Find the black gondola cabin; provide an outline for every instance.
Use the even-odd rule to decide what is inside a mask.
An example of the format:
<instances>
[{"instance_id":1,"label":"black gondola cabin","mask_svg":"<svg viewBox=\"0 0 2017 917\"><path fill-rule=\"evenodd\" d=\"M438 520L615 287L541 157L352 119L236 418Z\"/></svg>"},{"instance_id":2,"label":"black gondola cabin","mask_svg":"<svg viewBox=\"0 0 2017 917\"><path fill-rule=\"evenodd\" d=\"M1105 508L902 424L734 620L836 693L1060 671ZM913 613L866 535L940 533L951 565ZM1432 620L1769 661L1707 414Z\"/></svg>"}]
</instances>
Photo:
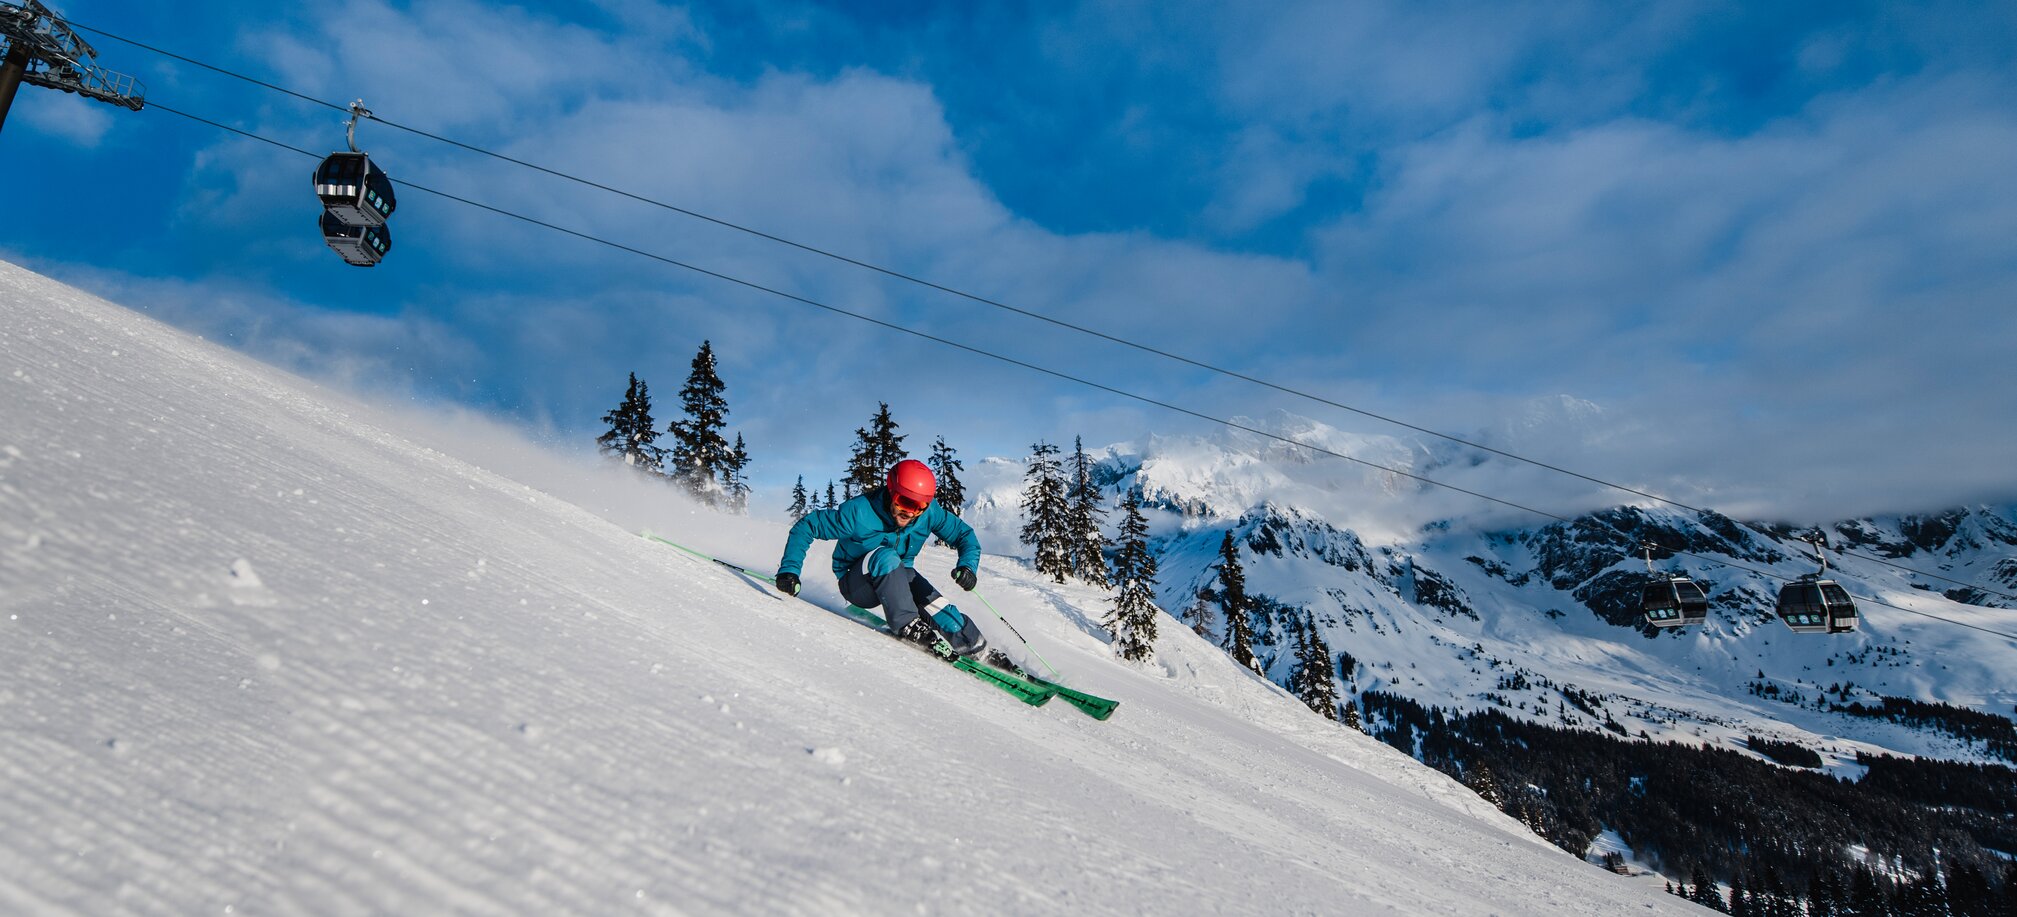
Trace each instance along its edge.
<instances>
[{"instance_id":1,"label":"black gondola cabin","mask_svg":"<svg viewBox=\"0 0 2017 917\"><path fill-rule=\"evenodd\" d=\"M342 221L356 226L375 227L383 225L396 208L396 200L390 179L363 152L336 152L328 156L317 169L314 176L316 192L327 211Z\"/></svg>"},{"instance_id":2,"label":"black gondola cabin","mask_svg":"<svg viewBox=\"0 0 2017 917\"><path fill-rule=\"evenodd\" d=\"M1842 633L1855 631L1858 627L1858 614L1853 601L1845 589L1835 582L1810 574L1782 587L1778 597L1777 612L1780 619L1795 633Z\"/></svg>"},{"instance_id":3,"label":"black gondola cabin","mask_svg":"<svg viewBox=\"0 0 2017 917\"><path fill-rule=\"evenodd\" d=\"M327 245L352 265L374 267L391 249L389 227L383 225L369 226L354 225L339 219L329 210L320 215L320 228Z\"/></svg>"},{"instance_id":4,"label":"black gondola cabin","mask_svg":"<svg viewBox=\"0 0 2017 917\"><path fill-rule=\"evenodd\" d=\"M1708 601L1702 589L1688 577L1676 574L1657 578L1645 585L1642 592L1642 610L1648 623L1656 627L1679 627L1700 624L1707 619Z\"/></svg>"}]
</instances>

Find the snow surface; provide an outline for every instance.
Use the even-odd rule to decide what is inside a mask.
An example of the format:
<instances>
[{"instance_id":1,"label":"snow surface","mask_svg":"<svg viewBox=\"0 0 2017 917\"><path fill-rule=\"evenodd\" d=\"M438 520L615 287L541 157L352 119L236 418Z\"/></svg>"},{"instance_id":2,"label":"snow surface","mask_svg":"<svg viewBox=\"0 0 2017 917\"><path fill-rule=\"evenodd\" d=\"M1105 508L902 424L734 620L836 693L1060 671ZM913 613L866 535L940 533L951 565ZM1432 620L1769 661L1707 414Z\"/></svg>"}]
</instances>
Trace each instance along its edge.
<instances>
[{"instance_id":1,"label":"snow surface","mask_svg":"<svg viewBox=\"0 0 2017 917\"><path fill-rule=\"evenodd\" d=\"M784 540L782 525L710 515L606 469L500 445L483 463L549 474L540 488L463 462L390 431L407 423L8 264L0 264L0 865L0 913L857 913L918 912L1608 914L1691 910L1650 882L1615 876L1549 846L1439 774L1315 715L1178 626L1167 626L1156 665L1136 669L1113 661L1097 628L1103 594L1039 583L1018 560L989 556L981 589L1070 683L1123 703L1105 724L1057 703L1034 709L829 612L839 601L821 576L802 603L637 535L637 525L715 555L768 570ZM1015 638L975 607L998 645ZM926 553L927 574L950 566L950 555Z\"/></svg>"}]
</instances>

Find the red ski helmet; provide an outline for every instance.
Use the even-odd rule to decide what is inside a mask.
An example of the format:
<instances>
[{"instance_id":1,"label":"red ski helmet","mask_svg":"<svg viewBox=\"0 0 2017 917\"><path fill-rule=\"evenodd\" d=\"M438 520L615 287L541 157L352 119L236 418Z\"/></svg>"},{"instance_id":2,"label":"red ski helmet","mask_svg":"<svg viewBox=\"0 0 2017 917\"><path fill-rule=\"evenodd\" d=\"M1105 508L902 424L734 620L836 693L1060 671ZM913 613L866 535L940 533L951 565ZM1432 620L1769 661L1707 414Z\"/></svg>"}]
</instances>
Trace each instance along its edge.
<instances>
[{"instance_id":1,"label":"red ski helmet","mask_svg":"<svg viewBox=\"0 0 2017 917\"><path fill-rule=\"evenodd\" d=\"M934 498L937 487L935 476L928 466L917 460L906 459L898 463L890 472L886 480L886 486L894 502L921 512Z\"/></svg>"}]
</instances>

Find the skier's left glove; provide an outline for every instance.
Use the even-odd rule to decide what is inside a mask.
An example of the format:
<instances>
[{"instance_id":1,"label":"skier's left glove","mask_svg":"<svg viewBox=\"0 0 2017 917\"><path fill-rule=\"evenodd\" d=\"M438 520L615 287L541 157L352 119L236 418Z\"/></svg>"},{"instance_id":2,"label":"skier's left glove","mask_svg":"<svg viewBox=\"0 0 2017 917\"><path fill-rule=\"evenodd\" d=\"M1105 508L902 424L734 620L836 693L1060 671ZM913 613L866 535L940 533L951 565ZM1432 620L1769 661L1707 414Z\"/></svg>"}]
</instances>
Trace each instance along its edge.
<instances>
[{"instance_id":1,"label":"skier's left glove","mask_svg":"<svg viewBox=\"0 0 2017 917\"><path fill-rule=\"evenodd\" d=\"M951 575L954 582L966 591L972 591L977 583L977 577L974 570L965 566L958 566L953 569Z\"/></svg>"},{"instance_id":2,"label":"skier's left glove","mask_svg":"<svg viewBox=\"0 0 2017 917\"><path fill-rule=\"evenodd\" d=\"M800 578L794 573L779 573L774 580L775 588L779 591L792 596L798 595L800 590Z\"/></svg>"}]
</instances>

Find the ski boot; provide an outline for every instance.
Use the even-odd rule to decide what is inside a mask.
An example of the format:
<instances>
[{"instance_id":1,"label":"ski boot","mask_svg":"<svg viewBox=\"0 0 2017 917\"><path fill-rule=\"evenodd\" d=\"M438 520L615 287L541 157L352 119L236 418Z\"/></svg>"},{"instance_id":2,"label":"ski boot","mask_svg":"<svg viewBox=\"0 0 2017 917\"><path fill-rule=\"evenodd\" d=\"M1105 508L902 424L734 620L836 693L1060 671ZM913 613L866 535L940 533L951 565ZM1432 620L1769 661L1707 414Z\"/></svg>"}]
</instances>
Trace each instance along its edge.
<instances>
[{"instance_id":1,"label":"ski boot","mask_svg":"<svg viewBox=\"0 0 2017 917\"><path fill-rule=\"evenodd\" d=\"M987 639L974 622L952 605L945 603L942 597L928 607L929 619L954 652L963 657L979 657L987 650Z\"/></svg>"},{"instance_id":2,"label":"ski boot","mask_svg":"<svg viewBox=\"0 0 2017 917\"><path fill-rule=\"evenodd\" d=\"M1004 652L998 649L988 649L982 661L989 666L1024 677L1028 677L1028 673Z\"/></svg>"},{"instance_id":3,"label":"ski boot","mask_svg":"<svg viewBox=\"0 0 2017 917\"><path fill-rule=\"evenodd\" d=\"M952 647L933 625L921 615L893 634L898 639L920 645L936 656L946 661L951 661L956 655Z\"/></svg>"}]
</instances>

